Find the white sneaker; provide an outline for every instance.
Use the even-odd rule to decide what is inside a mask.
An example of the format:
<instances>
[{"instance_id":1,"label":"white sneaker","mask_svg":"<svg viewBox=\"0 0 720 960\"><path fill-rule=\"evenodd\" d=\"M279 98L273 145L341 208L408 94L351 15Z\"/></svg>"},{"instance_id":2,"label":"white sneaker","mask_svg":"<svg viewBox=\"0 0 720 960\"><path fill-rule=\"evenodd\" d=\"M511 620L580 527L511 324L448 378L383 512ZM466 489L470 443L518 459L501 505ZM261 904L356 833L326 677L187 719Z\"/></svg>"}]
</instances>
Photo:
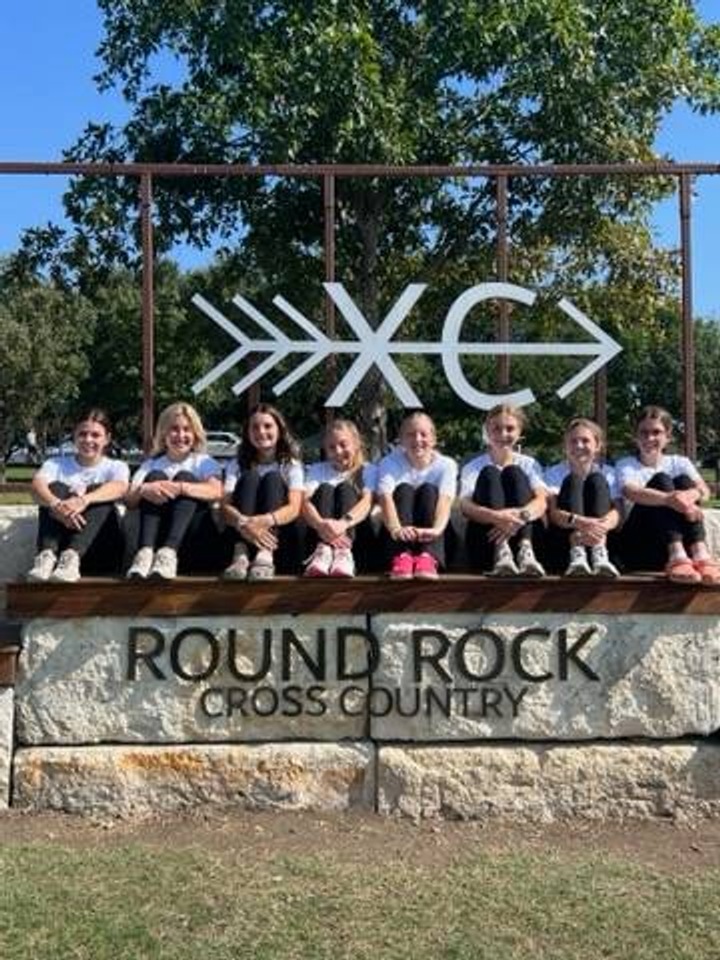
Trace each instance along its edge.
<instances>
[{"instance_id":1,"label":"white sneaker","mask_svg":"<svg viewBox=\"0 0 720 960\"><path fill-rule=\"evenodd\" d=\"M355 576L355 564L353 555L351 549L347 548L338 548L333 551L332 563L329 572L329 576L335 578L351 578Z\"/></svg>"},{"instance_id":2,"label":"white sneaker","mask_svg":"<svg viewBox=\"0 0 720 960\"><path fill-rule=\"evenodd\" d=\"M48 581L55 567L57 559L55 552L49 549L41 550L35 557L33 564L26 577L29 582L44 582Z\"/></svg>"},{"instance_id":3,"label":"white sneaker","mask_svg":"<svg viewBox=\"0 0 720 960\"><path fill-rule=\"evenodd\" d=\"M152 579L160 579L167 580L174 579L177 574L177 553L175 549L166 547L162 547L156 553L149 576Z\"/></svg>"},{"instance_id":4,"label":"white sneaker","mask_svg":"<svg viewBox=\"0 0 720 960\"><path fill-rule=\"evenodd\" d=\"M618 578L620 575L620 570L610 561L606 545L596 545L591 548L591 556L592 570L595 576L611 578Z\"/></svg>"},{"instance_id":5,"label":"white sneaker","mask_svg":"<svg viewBox=\"0 0 720 960\"><path fill-rule=\"evenodd\" d=\"M68 583L75 582L80 579L80 557L76 550L70 549L66 549L61 553L56 567L50 578L54 582L63 582Z\"/></svg>"},{"instance_id":6,"label":"white sneaker","mask_svg":"<svg viewBox=\"0 0 720 960\"><path fill-rule=\"evenodd\" d=\"M331 546L323 542L319 542L307 563L304 575L308 577L325 577L330 575L331 566L333 565L333 550Z\"/></svg>"},{"instance_id":7,"label":"white sneaker","mask_svg":"<svg viewBox=\"0 0 720 960\"><path fill-rule=\"evenodd\" d=\"M520 575L528 577L537 578L544 577L546 572L535 556L533 548L529 541L525 540L519 545L517 556L517 564Z\"/></svg>"},{"instance_id":8,"label":"white sneaker","mask_svg":"<svg viewBox=\"0 0 720 960\"><path fill-rule=\"evenodd\" d=\"M146 579L150 573L154 559L154 551L152 547L142 547L135 554L132 564L126 574L127 579Z\"/></svg>"},{"instance_id":9,"label":"white sneaker","mask_svg":"<svg viewBox=\"0 0 720 960\"><path fill-rule=\"evenodd\" d=\"M235 547L232 561L228 567L223 571L223 578L231 580L245 580L247 577L250 563L246 545L243 543L238 543Z\"/></svg>"},{"instance_id":10,"label":"white sneaker","mask_svg":"<svg viewBox=\"0 0 720 960\"><path fill-rule=\"evenodd\" d=\"M496 549L494 565L490 573L491 576L498 577L513 577L519 575L519 571L512 554L510 547L506 544Z\"/></svg>"},{"instance_id":11,"label":"white sneaker","mask_svg":"<svg viewBox=\"0 0 720 960\"><path fill-rule=\"evenodd\" d=\"M590 577L593 573L588 563L587 554L585 547L577 545L570 548L570 556L569 563L564 575L571 578Z\"/></svg>"}]
</instances>

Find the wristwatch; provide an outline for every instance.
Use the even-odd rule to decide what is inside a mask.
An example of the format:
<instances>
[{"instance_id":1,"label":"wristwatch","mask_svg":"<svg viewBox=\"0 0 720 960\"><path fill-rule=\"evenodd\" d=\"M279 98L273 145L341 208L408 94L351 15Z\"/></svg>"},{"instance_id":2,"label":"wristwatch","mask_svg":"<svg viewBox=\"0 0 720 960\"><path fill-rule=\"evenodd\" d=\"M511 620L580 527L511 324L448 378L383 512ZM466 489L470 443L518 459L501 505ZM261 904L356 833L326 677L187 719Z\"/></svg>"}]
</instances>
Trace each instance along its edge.
<instances>
[{"instance_id":1,"label":"wristwatch","mask_svg":"<svg viewBox=\"0 0 720 960\"><path fill-rule=\"evenodd\" d=\"M532 515L530 511L526 508L522 508L519 512L519 516L523 523L529 523L532 519Z\"/></svg>"}]
</instances>

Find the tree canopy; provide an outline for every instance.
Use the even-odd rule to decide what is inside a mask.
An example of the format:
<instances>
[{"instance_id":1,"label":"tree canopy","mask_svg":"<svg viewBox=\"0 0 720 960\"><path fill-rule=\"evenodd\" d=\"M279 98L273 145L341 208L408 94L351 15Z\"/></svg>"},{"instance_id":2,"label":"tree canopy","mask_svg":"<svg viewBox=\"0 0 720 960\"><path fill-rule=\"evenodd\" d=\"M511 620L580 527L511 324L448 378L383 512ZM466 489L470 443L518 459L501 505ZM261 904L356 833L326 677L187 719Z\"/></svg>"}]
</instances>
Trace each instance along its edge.
<instances>
[{"instance_id":1,"label":"tree canopy","mask_svg":"<svg viewBox=\"0 0 720 960\"><path fill-rule=\"evenodd\" d=\"M56 289L47 284L37 283L20 287L3 282L0 303L0 476L14 441L39 423L59 430L75 398L79 396L81 383L88 369L84 348L90 341L95 320L95 312L91 304L81 296Z\"/></svg>"},{"instance_id":2,"label":"tree canopy","mask_svg":"<svg viewBox=\"0 0 720 960\"><path fill-rule=\"evenodd\" d=\"M703 112L720 107L720 28L704 24L689 0L516 0L449 0L415 3L374 0L321 0L311 3L246 0L98 0L105 19L98 84L120 88L133 115L122 128L92 122L66 157L73 160L220 163L379 163L384 164L605 163L653 160L653 141L661 119L679 97ZM648 226L650 206L673 186L661 178L512 179L510 195L511 280L572 294L583 307L599 308L604 327L614 334L651 337L658 311L667 308L674 278L672 259L654 249ZM337 189L338 278L351 290L370 322L377 322L409 279L430 280L434 292L417 312L415 323L431 330L440 304L464 285L494 276L494 193L489 182L398 178L340 180ZM292 293L296 305L319 313L323 202L317 180L270 178L165 179L156 183L156 239L160 252L179 239L202 246L218 236L225 247L225 264L237 270L237 286ZM137 252L137 192L131 180L76 179L65 200L76 234L64 253L129 262ZM547 371L515 363L516 375L540 381ZM378 385L369 381L358 405L365 413ZM540 309L537 321L545 330L555 321ZM431 376L423 362L417 362L416 377ZM479 364L478 376L493 376Z\"/></svg>"}]
</instances>

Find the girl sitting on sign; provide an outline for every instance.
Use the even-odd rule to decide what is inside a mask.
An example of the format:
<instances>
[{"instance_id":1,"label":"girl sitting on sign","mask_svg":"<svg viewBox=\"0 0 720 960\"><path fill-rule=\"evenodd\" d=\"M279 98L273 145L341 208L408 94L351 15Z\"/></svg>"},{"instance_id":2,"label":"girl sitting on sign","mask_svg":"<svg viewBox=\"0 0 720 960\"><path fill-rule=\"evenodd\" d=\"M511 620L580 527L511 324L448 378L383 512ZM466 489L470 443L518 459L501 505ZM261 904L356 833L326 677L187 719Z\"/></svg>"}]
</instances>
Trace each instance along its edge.
<instances>
[{"instance_id":1,"label":"girl sitting on sign","mask_svg":"<svg viewBox=\"0 0 720 960\"><path fill-rule=\"evenodd\" d=\"M615 471L601 461L604 445L602 428L594 421L578 416L569 422L564 435L565 460L546 469L543 479L548 490L551 551L569 577L597 576L614 578L619 576L619 571L609 558L607 544L608 533L618 527L620 516L616 503L618 495Z\"/></svg>"},{"instance_id":2,"label":"girl sitting on sign","mask_svg":"<svg viewBox=\"0 0 720 960\"><path fill-rule=\"evenodd\" d=\"M657 406L646 406L636 421L635 439L639 454L620 460L616 465L619 486L626 502L627 516L621 535L621 553L627 567L631 569L650 570L665 569L669 579L680 584L720 584L720 566L711 556L706 542L701 503L709 499L710 492L695 466L687 457L665 453L672 440L672 418L666 410Z\"/></svg>"},{"instance_id":3,"label":"girl sitting on sign","mask_svg":"<svg viewBox=\"0 0 720 960\"><path fill-rule=\"evenodd\" d=\"M354 551L359 526L364 523L369 514L377 481L377 466L366 463L361 437L356 425L349 420L337 419L328 424L323 443L325 459L308 467L306 471L303 507L303 517L316 539L316 545L305 569L305 576L346 578L355 576L356 562Z\"/></svg>"},{"instance_id":4,"label":"girl sitting on sign","mask_svg":"<svg viewBox=\"0 0 720 960\"><path fill-rule=\"evenodd\" d=\"M216 533L208 508L209 502L220 500L222 489L220 465L205 452L206 442L205 432L199 416L191 405L179 401L164 409L158 419L150 458L143 462L133 477L126 503L139 511L139 533L138 548L127 574L128 579L172 579L177 575L179 551L183 548L189 565L197 569L199 552ZM217 552L207 548L206 553Z\"/></svg>"},{"instance_id":5,"label":"girl sitting on sign","mask_svg":"<svg viewBox=\"0 0 720 960\"><path fill-rule=\"evenodd\" d=\"M467 463L461 473L460 485L461 511L467 519L466 546L468 559L474 570L490 570L491 575L500 577L515 576L542 577L545 571L535 555L533 544L533 532L540 536L547 503L541 469L536 460L515 450L526 423L522 410L502 403L488 412L483 430L488 450Z\"/></svg>"},{"instance_id":6,"label":"girl sitting on sign","mask_svg":"<svg viewBox=\"0 0 720 960\"><path fill-rule=\"evenodd\" d=\"M122 461L105 456L111 440L110 420L103 410L91 409L80 417L73 431L74 453L46 459L32 479L32 492L39 505L38 552L27 578L32 581L74 582L80 578L81 563L92 547L100 562L103 558L118 556L120 539L115 504L122 499L128 489L129 469Z\"/></svg>"},{"instance_id":7,"label":"girl sitting on sign","mask_svg":"<svg viewBox=\"0 0 720 960\"><path fill-rule=\"evenodd\" d=\"M438 575L438 568L444 564L444 536L456 492L457 468L456 462L438 451L435 425L425 412L415 412L407 415L401 423L399 447L379 462L378 493L385 532L385 546L390 558L389 576L396 579L435 579Z\"/></svg>"},{"instance_id":8,"label":"girl sitting on sign","mask_svg":"<svg viewBox=\"0 0 720 960\"><path fill-rule=\"evenodd\" d=\"M225 481L225 494L222 510L233 541L233 559L223 575L229 579L261 580L275 577L276 566L284 573L295 573L299 564L299 545L296 521L301 508L303 496L303 471L298 446L283 416L277 408L261 402L253 408L244 426L238 458L228 469Z\"/></svg>"}]
</instances>

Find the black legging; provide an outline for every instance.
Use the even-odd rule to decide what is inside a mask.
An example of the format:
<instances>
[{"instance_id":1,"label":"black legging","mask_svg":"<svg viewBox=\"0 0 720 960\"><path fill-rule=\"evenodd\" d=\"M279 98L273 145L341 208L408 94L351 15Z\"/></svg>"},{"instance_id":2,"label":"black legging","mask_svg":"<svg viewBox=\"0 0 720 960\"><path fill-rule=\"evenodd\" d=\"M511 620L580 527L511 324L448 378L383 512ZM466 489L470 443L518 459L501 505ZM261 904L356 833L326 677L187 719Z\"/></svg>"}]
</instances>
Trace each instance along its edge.
<instances>
[{"instance_id":1,"label":"black legging","mask_svg":"<svg viewBox=\"0 0 720 960\"><path fill-rule=\"evenodd\" d=\"M37 544L38 551L49 549L58 552L65 549L73 549L83 558L114 513L114 503L110 501L101 503L92 503L87 506L82 515L86 524L79 530L69 529L53 515L48 507L42 505L39 509ZM53 481L47 486L54 496L64 501L77 495L67 485L60 481ZM101 486L97 484L87 488L87 492L91 492Z\"/></svg>"},{"instance_id":2,"label":"black legging","mask_svg":"<svg viewBox=\"0 0 720 960\"><path fill-rule=\"evenodd\" d=\"M626 566L631 569L658 570L664 567L668 558L668 545L674 542L682 542L688 547L705 539L705 529L702 520L693 521L669 507L634 504L621 532L621 554ZM659 472L652 476L645 487L669 493L678 490L692 489L696 485L687 475L681 475L673 479L665 473Z\"/></svg>"},{"instance_id":3,"label":"black legging","mask_svg":"<svg viewBox=\"0 0 720 960\"><path fill-rule=\"evenodd\" d=\"M612 508L613 504L607 480L601 472L595 471L584 477L569 473L562 482L557 498L557 508L584 517L600 518L606 516ZM547 554L546 559L550 570L560 572L568 565L570 540L573 530L552 524L548 532Z\"/></svg>"},{"instance_id":4,"label":"black legging","mask_svg":"<svg viewBox=\"0 0 720 960\"><path fill-rule=\"evenodd\" d=\"M180 496L172 500L157 504L143 498L139 503L140 522L139 547L150 547L154 549L161 547L168 547L178 550L181 546L200 504L197 499L187 496ZM177 483L197 483L197 479L190 471L179 471L171 480ZM165 473L159 470L149 471L142 483L170 480Z\"/></svg>"},{"instance_id":5,"label":"black legging","mask_svg":"<svg viewBox=\"0 0 720 960\"><path fill-rule=\"evenodd\" d=\"M39 507L37 545L38 551L50 549L57 553L65 549L75 549L83 560L83 572L98 575L107 575L119 572L123 553L123 541L114 502L90 503L83 512L86 524L80 531L70 530L54 517L46 506ZM62 481L53 481L47 486L54 495L62 500L69 499L76 494ZM97 489L100 484L88 486L87 493Z\"/></svg>"},{"instance_id":6,"label":"black legging","mask_svg":"<svg viewBox=\"0 0 720 960\"><path fill-rule=\"evenodd\" d=\"M325 519L340 519L354 507L360 498L360 494L354 485L347 481L343 481L335 486L327 483L320 484L316 489L311 498L311 502L321 517ZM347 535L350 539L354 539L356 528L352 528L347 531Z\"/></svg>"},{"instance_id":7,"label":"black legging","mask_svg":"<svg viewBox=\"0 0 720 960\"><path fill-rule=\"evenodd\" d=\"M495 510L523 507L531 501L534 495L527 476L521 468L514 463L502 468L490 463L479 472L472 498L473 503ZM487 538L492 525L468 520L466 534L466 546L468 561L473 569L488 569L492 567L494 556L494 546ZM532 540L536 521L524 524L511 538L510 543L516 545L522 540Z\"/></svg>"},{"instance_id":8,"label":"black legging","mask_svg":"<svg viewBox=\"0 0 720 960\"><path fill-rule=\"evenodd\" d=\"M439 495L438 487L426 482L415 488L407 483L401 483L393 490L393 498L400 526L413 526L421 528L429 528L434 525ZM445 565L444 532L431 541L423 543L411 543L393 539L385 528L383 533L387 555L390 559L404 552L416 554L426 552L434 556L440 567Z\"/></svg>"},{"instance_id":9,"label":"black legging","mask_svg":"<svg viewBox=\"0 0 720 960\"><path fill-rule=\"evenodd\" d=\"M288 487L280 471L274 470L261 474L255 467L242 472L232 493L231 503L242 515L251 516L273 513L288 504ZM277 528L278 546L276 553L276 565L281 572L292 573L297 572L301 561L301 548L298 527L296 521ZM234 544L244 539L239 531L233 529L230 534ZM255 550L254 545L248 544L251 551Z\"/></svg>"}]
</instances>

